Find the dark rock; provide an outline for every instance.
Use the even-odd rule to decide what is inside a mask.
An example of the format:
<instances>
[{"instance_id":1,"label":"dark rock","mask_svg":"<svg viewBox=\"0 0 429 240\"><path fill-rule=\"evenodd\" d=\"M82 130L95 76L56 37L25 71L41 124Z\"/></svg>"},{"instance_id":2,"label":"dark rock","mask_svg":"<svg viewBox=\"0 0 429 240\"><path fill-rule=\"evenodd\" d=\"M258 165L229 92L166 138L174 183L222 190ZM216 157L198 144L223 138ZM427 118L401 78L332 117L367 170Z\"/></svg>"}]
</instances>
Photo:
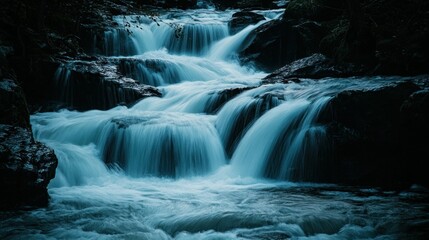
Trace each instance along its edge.
<instances>
[{"instance_id":1,"label":"dark rock","mask_svg":"<svg viewBox=\"0 0 429 240\"><path fill-rule=\"evenodd\" d=\"M240 108L239 111L235 111L233 121L230 122L231 126L230 131L225 133L223 141L225 148L226 153L231 157L233 154L240 141L255 122L259 118L265 113L271 109L281 104L281 102L285 100L284 97L284 93L276 90L268 91L262 94L254 96L254 98L247 104Z\"/></svg>"},{"instance_id":2,"label":"dark rock","mask_svg":"<svg viewBox=\"0 0 429 240\"><path fill-rule=\"evenodd\" d=\"M80 110L99 109L108 109L118 105L131 104L140 99L153 96L161 96L161 93L154 87L146 85L142 85L133 79L124 77L119 74L116 65L101 60L96 62L90 61L75 61L69 62L61 66L57 71L55 78L58 94L57 98L72 108Z\"/></svg>"},{"instance_id":3,"label":"dark rock","mask_svg":"<svg viewBox=\"0 0 429 240\"><path fill-rule=\"evenodd\" d=\"M326 77L337 77L335 78L355 76L363 73L362 68L357 67L353 64L341 63L337 63L332 59L330 59L325 56L321 54L314 54L310 56L293 62L275 71L263 79L262 83L270 83L281 82L286 83L290 81L296 82L300 78L307 78L318 79Z\"/></svg>"},{"instance_id":4,"label":"dark rock","mask_svg":"<svg viewBox=\"0 0 429 240\"><path fill-rule=\"evenodd\" d=\"M17 126L25 128L30 128L29 114L26 102L23 93L22 89L12 80L8 79L0 80L0 124L5 124Z\"/></svg>"},{"instance_id":5,"label":"dark rock","mask_svg":"<svg viewBox=\"0 0 429 240\"><path fill-rule=\"evenodd\" d=\"M217 8L223 10L229 8L237 8L241 9L250 8L276 8L277 6L274 2L273 0L212 0L212 2L216 7Z\"/></svg>"},{"instance_id":6,"label":"dark rock","mask_svg":"<svg viewBox=\"0 0 429 240\"><path fill-rule=\"evenodd\" d=\"M1 196L0 205L0 209L7 209L17 207L24 205L39 206L46 205L48 200L47 186L49 182L55 175L55 170L58 162L53 150L33 140L32 134L29 129L7 125L0 124L0 192Z\"/></svg>"},{"instance_id":7,"label":"dark rock","mask_svg":"<svg viewBox=\"0 0 429 240\"><path fill-rule=\"evenodd\" d=\"M405 187L413 183L428 185L427 174L421 170L425 164L428 155L425 149L429 146L427 120L428 122L427 109L422 109L428 105L427 92L418 92L420 87L409 81L374 89L362 91L345 91L340 93L333 98L326 109L325 121L327 120L327 133L331 143L334 162L332 168L331 178L346 184L373 185L398 188Z\"/></svg>"},{"instance_id":8,"label":"dark rock","mask_svg":"<svg viewBox=\"0 0 429 240\"><path fill-rule=\"evenodd\" d=\"M427 166L427 161L429 158L429 152L427 151L429 140L428 141L429 131L429 124L428 126L429 118L429 89L426 85L426 89L414 93L401 105L401 125L399 130L402 138L406 144L403 145L404 158L411 160L405 169L408 169L407 178L415 180L415 182L421 183L427 187L429 182L429 178L425 168L422 166ZM425 82L429 84L429 81Z\"/></svg>"},{"instance_id":9,"label":"dark rock","mask_svg":"<svg viewBox=\"0 0 429 240\"><path fill-rule=\"evenodd\" d=\"M242 11L235 13L232 15L232 19L230 20L229 25L230 34L234 34L240 31L249 25L258 23L259 22L266 19L265 18L265 17L259 14L249 11Z\"/></svg>"},{"instance_id":10,"label":"dark rock","mask_svg":"<svg viewBox=\"0 0 429 240\"><path fill-rule=\"evenodd\" d=\"M21 84L23 90L25 94L25 98L30 108L45 103L45 102L54 100L54 97L56 93L56 89L52 82L53 77L55 72L58 68L61 62L53 57L41 57L36 59L31 57L27 58L19 57L12 57L10 60L10 64L13 68L16 73L16 78Z\"/></svg>"},{"instance_id":11,"label":"dark rock","mask_svg":"<svg viewBox=\"0 0 429 240\"><path fill-rule=\"evenodd\" d=\"M331 0L292 0L288 2L285 12L284 18L291 19L307 19L317 21L323 21L330 20L336 18L344 12L345 8L345 1Z\"/></svg>"},{"instance_id":12,"label":"dark rock","mask_svg":"<svg viewBox=\"0 0 429 240\"><path fill-rule=\"evenodd\" d=\"M192 8L196 7L197 1L197 0L171 0L169 1L165 1L165 4L162 6L169 8L174 8L185 9Z\"/></svg>"},{"instance_id":13,"label":"dark rock","mask_svg":"<svg viewBox=\"0 0 429 240\"><path fill-rule=\"evenodd\" d=\"M258 67L266 71L272 71L281 67L286 64L301 58L306 57L314 53L318 52L319 43L325 32L324 28L319 24L313 21L281 20L275 20L262 25L253 31L251 34L252 39L249 44L240 54L242 61L247 62L252 62Z\"/></svg>"},{"instance_id":14,"label":"dark rock","mask_svg":"<svg viewBox=\"0 0 429 240\"><path fill-rule=\"evenodd\" d=\"M242 88L238 88L226 89L219 92L213 93L212 98L211 104L207 105L205 109L205 112L209 114L213 114L219 111L224 104L235 97L236 96L245 91L252 89L254 87L240 87Z\"/></svg>"},{"instance_id":15,"label":"dark rock","mask_svg":"<svg viewBox=\"0 0 429 240\"><path fill-rule=\"evenodd\" d=\"M55 171L57 164L57 159L52 150L44 145L34 141L29 120L29 113L24 95L22 89L12 80L3 78L0 82L0 195L2 196L0 200L0 209L8 209L18 207L25 205L37 206L46 205L48 200L47 186L49 182L55 175Z\"/></svg>"}]
</instances>

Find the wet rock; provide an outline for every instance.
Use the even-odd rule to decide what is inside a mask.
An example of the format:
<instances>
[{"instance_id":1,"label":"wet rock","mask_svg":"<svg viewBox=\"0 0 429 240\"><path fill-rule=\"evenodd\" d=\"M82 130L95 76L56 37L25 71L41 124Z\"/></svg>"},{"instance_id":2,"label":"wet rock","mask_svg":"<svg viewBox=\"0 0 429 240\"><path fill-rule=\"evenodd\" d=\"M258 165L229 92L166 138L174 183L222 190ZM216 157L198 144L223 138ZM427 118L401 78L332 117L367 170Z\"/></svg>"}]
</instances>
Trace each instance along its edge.
<instances>
[{"instance_id":1,"label":"wet rock","mask_svg":"<svg viewBox=\"0 0 429 240\"><path fill-rule=\"evenodd\" d=\"M218 9L237 8L241 9L250 8L276 8L277 6L274 2L273 0L212 0L212 2Z\"/></svg>"},{"instance_id":2,"label":"wet rock","mask_svg":"<svg viewBox=\"0 0 429 240\"><path fill-rule=\"evenodd\" d=\"M24 95L22 90L12 79L2 79L0 82L0 196L0 209L8 209L18 207L25 205L36 206L45 205L48 200L47 186L49 182L55 175L55 171L57 164L57 159L52 150L44 145L34 141L29 120L29 113Z\"/></svg>"},{"instance_id":3,"label":"wet rock","mask_svg":"<svg viewBox=\"0 0 429 240\"><path fill-rule=\"evenodd\" d=\"M34 205L38 206L47 204L48 199L47 186L49 182L55 175L55 170L58 162L53 150L40 143L34 141L30 130L25 128L17 127L9 125L0 124L0 192L1 196L0 205L1 209L18 207L24 205Z\"/></svg>"},{"instance_id":4,"label":"wet rock","mask_svg":"<svg viewBox=\"0 0 429 240\"><path fill-rule=\"evenodd\" d=\"M428 131L427 123L428 119L427 108L423 109L428 103L426 92L418 92L421 88L411 81L407 81L379 88L362 91L344 91L335 96L328 105L325 121L327 120L327 134L330 140L334 162L332 166L333 171L330 176L337 181L348 184L373 185L398 188L405 187L413 183L428 184L427 174L421 171L429 154L425 150L429 144L427 137Z\"/></svg>"},{"instance_id":5,"label":"wet rock","mask_svg":"<svg viewBox=\"0 0 429 240\"><path fill-rule=\"evenodd\" d=\"M243 62L249 62L253 63L258 67L266 71L272 71L298 59L305 57L317 52L319 47L319 43L324 34L325 29L319 24L313 21L287 20L274 20L260 26L251 33L251 40L249 44L244 50L240 52L240 56Z\"/></svg>"},{"instance_id":6,"label":"wet rock","mask_svg":"<svg viewBox=\"0 0 429 240\"><path fill-rule=\"evenodd\" d=\"M154 96L159 96L162 94L154 87L140 84L133 79L125 77L119 74L116 65L101 60L99 61L74 61L66 63L59 68L55 76L58 94L57 98L72 108L80 110L97 109L108 109L118 105L124 105L131 104L142 98Z\"/></svg>"},{"instance_id":7,"label":"wet rock","mask_svg":"<svg viewBox=\"0 0 429 240\"><path fill-rule=\"evenodd\" d=\"M255 24L263 20L265 20L265 17L259 14L249 11L242 11L235 13L232 15L232 19L230 20L229 25L230 34L234 34L240 31L246 27L250 25Z\"/></svg>"},{"instance_id":8,"label":"wet rock","mask_svg":"<svg viewBox=\"0 0 429 240\"><path fill-rule=\"evenodd\" d=\"M209 101L212 103L208 105L207 105L205 109L205 112L209 114L213 114L219 111L224 104L235 97L236 96L245 91L252 89L254 87L240 87L242 88L238 88L226 89L222 91L215 93L213 93L212 98L214 98L214 101Z\"/></svg>"},{"instance_id":9,"label":"wet rock","mask_svg":"<svg viewBox=\"0 0 429 240\"><path fill-rule=\"evenodd\" d=\"M334 77L338 78L343 77L347 77L359 75L363 74L363 69L352 64L344 63L337 63L332 59L328 58L322 54L314 54L308 57L297 60L275 71L263 79L262 83L272 83L281 82L286 83L290 81L294 82L299 81L299 78L307 78L318 79L328 77Z\"/></svg>"}]
</instances>

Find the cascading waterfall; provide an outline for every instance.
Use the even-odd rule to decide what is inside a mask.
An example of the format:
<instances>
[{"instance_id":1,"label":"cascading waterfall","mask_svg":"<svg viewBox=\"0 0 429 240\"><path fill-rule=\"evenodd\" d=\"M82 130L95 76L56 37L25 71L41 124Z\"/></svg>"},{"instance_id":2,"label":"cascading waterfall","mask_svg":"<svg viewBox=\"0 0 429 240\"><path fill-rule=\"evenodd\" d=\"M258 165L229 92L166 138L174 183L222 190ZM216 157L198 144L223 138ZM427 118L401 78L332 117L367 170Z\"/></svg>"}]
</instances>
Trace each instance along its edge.
<instances>
[{"instance_id":1,"label":"cascading waterfall","mask_svg":"<svg viewBox=\"0 0 429 240\"><path fill-rule=\"evenodd\" d=\"M330 97L326 97L313 102L304 99L290 100L268 112L263 116L253 125L240 143L232 158L232 166L236 171L245 176L277 178L291 180L316 180L317 172L323 170L317 168L318 164L310 161L321 161L326 145L322 144L325 139L324 128L314 125L319 113ZM259 140L264 137L264 141Z\"/></svg>"},{"instance_id":2,"label":"cascading waterfall","mask_svg":"<svg viewBox=\"0 0 429 240\"><path fill-rule=\"evenodd\" d=\"M113 35L105 38L105 46L109 46L106 55L116 55L107 59L117 71L142 83L160 87L164 97L153 97L142 100L131 108L119 107L105 112L93 111L82 113L64 111L59 113L39 114L32 118L35 135L38 139L57 142L87 149L83 152L92 152L91 159L99 159L112 169L120 168L128 175L135 177L150 176L164 176L177 178L196 176L213 172L231 159L231 170L239 175L297 180L307 179L312 174L304 172L312 168L306 159L318 159L322 148L316 143L323 140L323 127L313 126L318 112L324 106L316 99L311 99L311 92L300 96L293 96L297 91L281 84L257 87L264 74L241 66L230 60L234 53L240 50L251 31L267 20L247 27L235 35L229 36L226 21L233 13L213 17L213 13L204 12L191 16L174 13L155 23L144 17L134 16L116 17L116 21L121 28L105 33ZM56 73L57 82L70 82L70 70L63 65ZM267 17L278 18L281 14L262 12ZM83 182L71 179L66 185ZM71 147L67 145L61 152L67 152ZM68 84L67 89L79 90ZM74 177L63 173L63 178ZM64 92L64 97L71 95Z\"/></svg>"},{"instance_id":3,"label":"cascading waterfall","mask_svg":"<svg viewBox=\"0 0 429 240\"><path fill-rule=\"evenodd\" d=\"M95 110L83 112L66 110L33 114L31 120L34 138L53 148L59 160L56 176L49 185L50 202L47 208L0 215L0 238L81 239L314 239L341 239L408 238L396 227L405 225L413 231L420 227L428 205L414 207L419 215L407 211L419 195L415 193L405 195L371 189L351 189L338 186L288 182L277 180L303 181L315 181L331 167L325 126L318 124L321 113L335 94L343 90L371 89L384 84L380 79L303 79L298 83L260 85L260 80L267 74L237 63L234 57L251 37L251 33L260 23L246 28L234 35L228 34L227 23L235 10L219 12L212 9L174 10L161 14L155 22L142 16L120 16L114 19L118 25L96 36L98 60L103 62L103 70L89 60L65 63L56 71L55 81L59 90L58 99L67 102L83 101L75 98L82 89L76 83L83 67L96 77L125 77L155 86L162 92L162 97L148 97L131 106L118 106L105 111ZM279 17L283 10L254 10L268 21ZM107 102L116 96L126 97L127 93L108 86ZM200 6L210 6L203 1L198 1ZM102 85L90 85L97 89Z\"/></svg>"}]
</instances>

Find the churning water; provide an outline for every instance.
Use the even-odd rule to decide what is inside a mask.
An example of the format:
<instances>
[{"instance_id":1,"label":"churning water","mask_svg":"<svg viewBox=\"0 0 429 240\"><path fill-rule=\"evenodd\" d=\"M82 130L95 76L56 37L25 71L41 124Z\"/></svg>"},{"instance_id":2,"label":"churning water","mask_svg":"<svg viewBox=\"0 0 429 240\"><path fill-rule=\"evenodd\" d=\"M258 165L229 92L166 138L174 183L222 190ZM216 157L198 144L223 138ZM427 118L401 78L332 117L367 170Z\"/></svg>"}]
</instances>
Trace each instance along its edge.
<instances>
[{"instance_id":1,"label":"churning water","mask_svg":"<svg viewBox=\"0 0 429 240\"><path fill-rule=\"evenodd\" d=\"M126 75L143 83L159 87L163 94L161 98L153 97L142 100L131 107L120 106L107 111L94 110L85 112L65 111L35 114L31 118L35 138L54 148L60 162L55 176L49 186L50 202L49 207L30 211L5 213L1 217L0 238L63 239L333 239L368 239L423 238L428 217L429 206L424 200L426 195L412 189L408 192L386 192L375 189L348 188L331 185L292 183L287 181L312 179L319 174L321 162L326 156L324 127L317 124L317 117L334 94L347 89L377 88L400 78L380 79L342 79L304 80L300 83L260 85L260 80L267 74L239 64L235 55L246 43L252 30L262 23L279 17L280 11L264 11L265 21L247 27L231 37L226 24L234 11L218 12L203 10L173 11L154 22L142 16L121 16L116 19L120 27L105 32L102 47L94 52L105 55ZM66 65L57 70L58 85L72 90Z\"/></svg>"}]
</instances>

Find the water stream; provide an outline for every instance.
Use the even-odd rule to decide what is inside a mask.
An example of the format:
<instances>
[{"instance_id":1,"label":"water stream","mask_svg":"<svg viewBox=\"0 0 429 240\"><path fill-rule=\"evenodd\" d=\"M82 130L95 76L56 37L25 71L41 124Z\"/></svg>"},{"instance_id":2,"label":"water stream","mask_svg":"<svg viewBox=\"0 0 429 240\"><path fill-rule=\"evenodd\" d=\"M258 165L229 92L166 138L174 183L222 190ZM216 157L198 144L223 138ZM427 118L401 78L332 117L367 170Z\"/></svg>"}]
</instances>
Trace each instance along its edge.
<instances>
[{"instance_id":1,"label":"water stream","mask_svg":"<svg viewBox=\"0 0 429 240\"><path fill-rule=\"evenodd\" d=\"M280 17L281 11L277 10L260 12L267 20L250 26L230 37L227 23L234 11L218 12L201 8L200 10L172 11L155 22L142 16L117 16L118 27L105 32L103 47L98 51L116 63L124 74L143 83L159 87L164 96L144 99L130 107L121 106L105 111L94 110L85 112L64 110L32 115L31 120L35 138L53 148L60 160L56 175L49 185L50 205L46 208L25 212L15 212L1 217L0 238L69 239L343 239L384 239L409 238L412 233L418 239L420 220L427 219L428 205L412 202L425 196L415 192L388 192L375 189L346 188L333 185L302 183L303 179L316 179L327 156L324 127L317 124L317 117L331 98L338 92L348 89L376 88L401 78L364 78L305 80L299 83L260 85L260 80L268 74L238 63L236 55L245 42L250 32L262 23ZM67 81L67 71L58 70L58 81ZM414 211L407 211L413 205Z\"/></svg>"}]
</instances>

